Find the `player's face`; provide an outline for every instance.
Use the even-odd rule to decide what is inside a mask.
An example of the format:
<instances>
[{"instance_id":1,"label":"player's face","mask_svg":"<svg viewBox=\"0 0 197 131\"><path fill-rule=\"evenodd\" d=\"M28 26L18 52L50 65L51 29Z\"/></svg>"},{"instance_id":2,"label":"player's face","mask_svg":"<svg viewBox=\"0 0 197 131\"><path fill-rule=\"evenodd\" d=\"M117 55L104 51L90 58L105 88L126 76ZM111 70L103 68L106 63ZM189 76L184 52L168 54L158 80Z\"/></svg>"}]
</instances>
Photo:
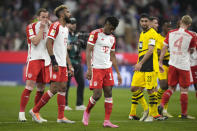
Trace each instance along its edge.
<instances>
[{"instance_id":1,"label":"player's face","mask_svg":"<svg viewBox=\"0 0 197 131\"><path fill-rule=\"evenodd\" d=\"M69 22L71 15L68 9L64 9L64 18L66 22Z\"/></svg>"},{"instance_id":2,"label":"player's face","mask_svg":"<svg viewBox=\"0 0 197 131\"><path fill-rule=\"evenodd\" d=\"M41 12L39 17L38 18L39 21L45 21L43 22L47 23L49 19L49 13L47 12Z\"/></svg>"},{"instance_id":3,"label":"player's face","mask_svg":"<svg viewBox=\"0 0 197 131\"><path fill-rule=\"evenodd\" d=\"M111 25L110 22L107 21L105 25L104 26L104 33L109 35L113 33L115 30L114 26Z\"/></svg>"},{"instance_id":4,"label":"player's face","mask_svg":"<svg viewBox=\"0 0 197 131\"><path fill-rule=\"evenodd\" d=\"M166 31L166 33L170 31L172 28L171 27L171 23L169 22L165 23L164 22L163 29L165 33Z\"/></svg>"},{"instance_id":5,"label":"player's face","mask_svg":"<svg viewBox=\"0 0 197 131\"><path fill-rule=\"evenodd\" d=\"M158 30L158 25L159 27L158 20L154 19L154 20L150 22L151 27L155 29L157 32Z\"/></svg>"},{"instance_id":6,"label":"player's face","mask_svg":"<svg viewBox=\"0 0 197 131\"><path fill-rule=\"evenodd\" d=\"M141 18L140 20L140 24L143 30L147 30L149 27L150 22L148 18Z\"/></svg>"}]
</instances>

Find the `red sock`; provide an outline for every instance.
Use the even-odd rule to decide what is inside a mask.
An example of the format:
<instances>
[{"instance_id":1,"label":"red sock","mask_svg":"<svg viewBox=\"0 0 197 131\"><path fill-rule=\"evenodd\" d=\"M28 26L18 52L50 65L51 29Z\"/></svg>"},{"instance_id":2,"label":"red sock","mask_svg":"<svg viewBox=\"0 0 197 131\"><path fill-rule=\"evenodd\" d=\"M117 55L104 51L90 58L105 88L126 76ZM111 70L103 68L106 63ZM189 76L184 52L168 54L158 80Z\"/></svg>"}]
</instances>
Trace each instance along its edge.
<instances>
[{"instance_id":1,"label":"red sock","mask_svg":"<svg viewBox=\"0 0 197 131\"><path fill-rule=\"evenodd\" d=\"M105 120L109 120L110 118L110 117L112 110L113 105L112 100L112 98L105 98Z\"/></svg>"},{"instance_id":2,"label":"red sock","mask_svg":"<svg viewBox=\"0 0 197 131\"><path fill-rule=\"evenodd\" d=\"M188 94L186 93L181 93L180 99L181 105L181 111L182 115L187 115L187 111L188 99Z\"/></svg>"},{"instance_id":3,"label":"red sock","mask_svg":"<svg viewBox=\"0 0 197 131\"><path fill-rule=\"evenodd\" d=\"M88 113L90 113L91 109L93 108L96 103L97 102L93 99L92 95L89 100L89 102L87 106L86 111Z\"/></svg>"},{"instance_id":4,"label":"red sock","mask_svg":"<svg viewBox=\"0 0 197 131\"><path fill-rule=\"evenodd\" d=\"M168 103L169 100L173 92L172 91L168 89L169 90L166 90L163 94L161 102L162 107L164 107L165 104Z\"/></svg>"},{"instance_id":5,"label":"red sock","mask_svg":"<svg viewBox=\"0 0 197 131\"><path fill-rule=\"evenodd\" d=\"M43 106L47 103L52 96L53 95L49 90L45 93L44 94L36 105L34 106L33 111L34 113L38 113Z\"/></svg>"},{"instance_id":6,"label":"red sock","mask_svg":"<svg viewBox=\"0 0 197 131\"><path fill-rule=\"evenodd\" d=\"M64 114L65 102L65 92L58 92L57 98L58 110L58 119L60 119L64 118Z\"/></svg>"},{"instance_id":7,"label":"red sock","mask_svg":"<svg viewBox=\"0 0 197 131\"><path fill-rule=\"evenodd\" d=\"M24 112L25 110L25 108L29 100L29 95L30 97L31 90L25 89L24 90L21 96L20 107L20 112Z\"/></svg>"},{"instance_id":8,"label":"red sock","mask_svg":"<svg viewBox=\"0 0 197 131\"><path fill-rule=\"evenodd\" d=\"M35 106L39 101L44 93L45 92L40 91L37 91L35 97L34 102Z\"/></svg>"}]
</instances>

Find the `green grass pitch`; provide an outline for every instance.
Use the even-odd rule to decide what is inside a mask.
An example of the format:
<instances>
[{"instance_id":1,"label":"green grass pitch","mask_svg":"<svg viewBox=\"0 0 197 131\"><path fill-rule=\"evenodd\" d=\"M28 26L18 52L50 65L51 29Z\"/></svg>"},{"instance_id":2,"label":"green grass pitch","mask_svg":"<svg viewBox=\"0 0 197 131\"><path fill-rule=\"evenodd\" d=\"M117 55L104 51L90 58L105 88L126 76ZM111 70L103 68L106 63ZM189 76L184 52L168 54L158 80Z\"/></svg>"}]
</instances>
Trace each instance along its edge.
<instances>
[{"instance_id":1,"label":"green grass pitch","mask_svg":"<svg viewBox=\"0 0 197 131\"><path fill-rule=\"evenodd\" d=\"M131 102L130 100L131 94L128 88L124 89L116 88L113 89L113 98L114 104L113 111L111 117L111 121L115 124L119 125L120 127L116 129L107 128L103 128L102 124L104 117L104 98L99 100L96 105L93 109L91 113L89 125L87 127L83 126L81 121L83 113L83 111L65 111L65 115L70 119L76 121L76 124L62 124L56 123L57 115L57 107L56 96L53 97L45 107L41 109L41 113L44 118L48 119L48 123L44 123L40 124L33 122L32 121L28 111L33 107L34 103L35 89L31 95L30 100L27 106L26 111L26 117L28 121L24 123L18 122L18 116L20 97L21 93L24 88L23 86L11 87L5 86L1 86L0 89L0 131L10 130L11 131L23 131L27 130L34 131L91 131L111 131L109 130L118 131L178 131L184 130L191 131L197 131L197 120L183 120L177 117L180 113L180 103L179 99L180 95L180 92L176 92L172 97L170 101L168 111L175 117L169 119L165 121L155 121L151 123L147 123L135 121L128 120L128 116L130 109ZM193 116L197 117L197 100L194 92L189 92L189 106L188 113ZM69 102L70 106L74 109L76 100L76 88L71 88L69 94ZM87 87L85 93L84 104L87 106L88 100L92 93ZM140 104L137 109L138 115L141 116L142 109Z\"/></svg>"}]
</instances>

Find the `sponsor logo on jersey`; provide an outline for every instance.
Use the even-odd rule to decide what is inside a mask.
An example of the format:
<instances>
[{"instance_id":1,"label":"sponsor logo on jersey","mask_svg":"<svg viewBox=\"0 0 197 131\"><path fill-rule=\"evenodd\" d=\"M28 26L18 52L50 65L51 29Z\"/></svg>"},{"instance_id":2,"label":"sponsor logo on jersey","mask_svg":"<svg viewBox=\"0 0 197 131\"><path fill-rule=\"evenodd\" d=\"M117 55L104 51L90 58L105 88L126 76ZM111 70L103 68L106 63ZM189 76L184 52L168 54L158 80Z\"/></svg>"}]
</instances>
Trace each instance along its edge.
<instances>
[{"instance_id":1,"label":"sponsor logo on jersey","mask_svg":"<svg viewBox=\"0 0 197 131\"><path fill-rule=\"evenodd\" d=\"M29 33L30 36L33 35L33 29L31 29L30 28Z\"/></svg>"},{"instance_id":2,"label":"sponsor logo on jersey","mask_svg":"<svg viewBox=\"0 0 197 131\"><path fill-rule=\"evenodd\" d=\"M90 35L89 40L89 41L93 41L94 37L94 35Z\"/></svg>"},{"instance_id":3,"label":"sponsor logo on jersey","mask_svg":"<svg viewBox=\"0 0 197 131\"><path fill-rule=\"evenodd\" d=\"M54 36L55 34L55 30L53 28L52 31L50 33L51 36Z\"/></svg>"}]
</instances>

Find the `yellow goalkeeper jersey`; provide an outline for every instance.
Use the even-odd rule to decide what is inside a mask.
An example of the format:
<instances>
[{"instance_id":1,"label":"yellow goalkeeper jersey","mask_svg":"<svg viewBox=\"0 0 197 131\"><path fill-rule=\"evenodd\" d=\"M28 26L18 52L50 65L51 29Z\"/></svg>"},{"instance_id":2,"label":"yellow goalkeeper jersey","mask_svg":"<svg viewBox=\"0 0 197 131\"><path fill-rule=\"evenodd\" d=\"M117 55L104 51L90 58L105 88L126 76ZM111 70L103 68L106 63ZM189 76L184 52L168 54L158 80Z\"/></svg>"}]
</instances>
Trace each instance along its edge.
<instances>
[{"instance_id":1,"label":"yellow goalkeeper jersey","mask_svg":"<svg viewBox=\"0 0 197 131\"><path fill-rule=\"evenodd\" d=\"M144 56L147 52L148 51L148 47L149 45L154 46L154 50L152 55L149 58L142 66L141 70L139 71L144 72L153 72L151 71L159 72L158 53L157 55L157 45L156 45L158 42L158 33L152 28L151 28L146 32L141 32L138 45L138 62L141 61Z\"/></svg>"}]
</instances>

